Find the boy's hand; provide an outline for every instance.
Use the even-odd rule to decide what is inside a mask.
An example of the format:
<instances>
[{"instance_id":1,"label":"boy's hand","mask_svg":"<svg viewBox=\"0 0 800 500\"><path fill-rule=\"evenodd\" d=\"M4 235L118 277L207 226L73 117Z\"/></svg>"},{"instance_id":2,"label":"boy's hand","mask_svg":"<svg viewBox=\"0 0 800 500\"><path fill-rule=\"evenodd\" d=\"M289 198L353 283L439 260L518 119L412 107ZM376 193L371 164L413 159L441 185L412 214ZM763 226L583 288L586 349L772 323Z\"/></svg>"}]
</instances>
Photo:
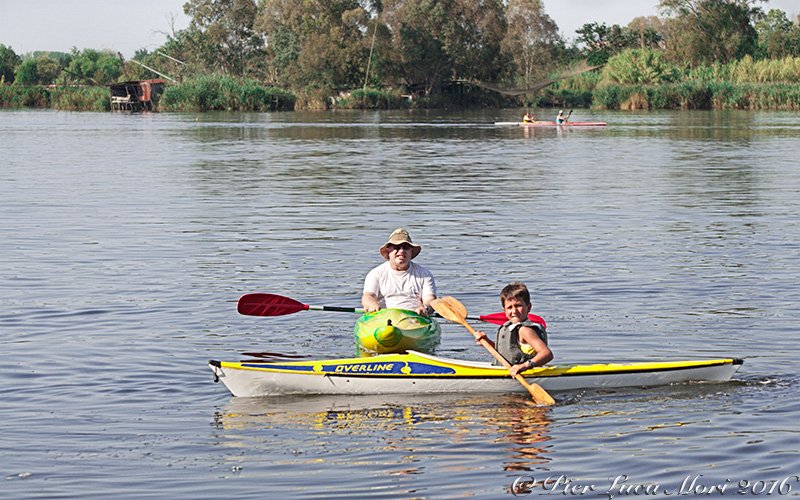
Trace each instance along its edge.
<instances>
[{"instance_id":1,"label":"boy's hand","mask_svg":"<svg viewBox=\"0 0 800 500\"><path fill-rule=\"evenodd\" d=\"M527 362L523 362L523 363L516 364L512 366L509 370L509 373L512 378L515 378L517 374L518 374L526 370L530 367L528 363Z\"/></svg>"},{"instance_id":2,"label":"boy's hand","mask_svg":"<svg viewBox=\"0 0 800 500\"><path fill-rule=\"evenodd\" d=\"M481 340L488 340L488 338L486 334L482 331L476 331L474 336L477 344L481 344Z\"/></svg>"}]
</instances>

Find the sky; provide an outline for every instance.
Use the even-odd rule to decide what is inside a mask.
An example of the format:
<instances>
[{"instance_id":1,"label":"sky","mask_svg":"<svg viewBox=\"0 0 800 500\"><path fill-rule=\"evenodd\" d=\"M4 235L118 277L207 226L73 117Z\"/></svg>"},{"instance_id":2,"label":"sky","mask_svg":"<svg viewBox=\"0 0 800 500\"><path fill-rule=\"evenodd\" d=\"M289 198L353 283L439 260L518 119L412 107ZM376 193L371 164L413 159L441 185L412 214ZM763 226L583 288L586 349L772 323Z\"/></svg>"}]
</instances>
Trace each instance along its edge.
<instances>
[{"instance_id":1,"label":"sky","mask_svg":"<svg viewBox=\"0 0 800 500\"><path fill-rule=\"evenodd\" d=\"M139 49L155 50L165 42L167 33L186 28L189 22L182 9L185 0L0 0L0 43L10 47L19 55L38 50L70 52L72 48L109 49L120 52L128 59ZM558 25L562 36L568 40L574 39L576 29L588 22L627 25L634 17L658 15L658 0L543 0L546 12ZM792 20L800 13L800 0L770 0L761 6L766 10L777 8L784 10Z\"/></svg>"}]
</instances>

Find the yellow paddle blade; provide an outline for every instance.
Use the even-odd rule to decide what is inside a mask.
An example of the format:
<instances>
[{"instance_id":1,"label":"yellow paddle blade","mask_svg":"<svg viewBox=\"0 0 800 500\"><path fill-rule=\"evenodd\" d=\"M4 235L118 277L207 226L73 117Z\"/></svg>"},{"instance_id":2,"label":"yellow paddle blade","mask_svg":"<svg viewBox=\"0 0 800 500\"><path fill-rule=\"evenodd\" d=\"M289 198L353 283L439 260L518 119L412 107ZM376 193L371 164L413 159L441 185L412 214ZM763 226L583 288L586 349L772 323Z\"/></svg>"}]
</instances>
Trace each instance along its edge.
<instances>
[{"instance_id":1,"label":"yellow paddle blade","mask_svg":"<svg viewBox=\"0 0 800 500\"><path fill-rule=\"evenodd\" d=\"M462 324L466 323L467 310L465 306L459 301L453 297L446 296L433 300L430 304L436 312L444 318L450 321Z\"/></svg>"},{"instance_id":2,"label":"yellow paddle blade","mask_svg":"<svg viewBox=\"0 0 800 500\"><path fill-rule=\"evenodd\" d=\"M542 405L550 406L555 404L556 402L549 393L539 385L534 383L530 384L526 387L536 403Z\"/></svg>"}]
</instances>

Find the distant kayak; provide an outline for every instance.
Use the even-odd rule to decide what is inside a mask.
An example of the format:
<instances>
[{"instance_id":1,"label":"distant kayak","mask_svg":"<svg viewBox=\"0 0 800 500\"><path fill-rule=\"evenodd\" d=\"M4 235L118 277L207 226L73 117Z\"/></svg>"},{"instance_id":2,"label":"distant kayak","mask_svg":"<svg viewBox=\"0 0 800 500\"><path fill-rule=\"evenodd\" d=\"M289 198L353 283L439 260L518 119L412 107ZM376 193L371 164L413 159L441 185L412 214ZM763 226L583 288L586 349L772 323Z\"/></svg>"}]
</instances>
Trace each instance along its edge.
<instances>
[{"instance_id":1,"label":"distant kayak","mask_svg":"<svg viewBox=\"0 0 800 500\"><path fill-rule=\"evenodd\" d=\"M561 124L560 125L553 121L535 121L533 122L495 122L495 126L511 126L534 127L602 127L607 126L607 122L580 122L572 121Z\"/></svg>"}]
</instances>

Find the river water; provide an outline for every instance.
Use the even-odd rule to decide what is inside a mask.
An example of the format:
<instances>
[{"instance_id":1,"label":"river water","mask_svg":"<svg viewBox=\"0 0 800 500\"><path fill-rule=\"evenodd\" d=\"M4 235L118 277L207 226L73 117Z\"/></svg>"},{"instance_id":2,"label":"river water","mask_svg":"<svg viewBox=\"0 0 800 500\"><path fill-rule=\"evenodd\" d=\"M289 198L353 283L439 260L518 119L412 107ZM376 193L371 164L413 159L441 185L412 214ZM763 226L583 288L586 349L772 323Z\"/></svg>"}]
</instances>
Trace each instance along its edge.
<instances>
[{"instance_id":1,"label":"river water","mask_svg":"<svg viewBox=\"0 0 800 500\"><path fill-rule=\"evenodd\" d=\"M116 114L0 111L0 246L0 399L3 409L2 472L7 498L462 498L503 498L524 495L647 497L722 491L729 495L796 496L800 489L798 359L800 228L800 117L795 113L707 112L602 113L576 109L572 119L608 121L608 128L566 130L495 127L494 122L518 119L514 110L474 112L393 112L245 114ZM521 395L234 398L212 378L207 359L238 360L243 352L262 351L330 357L352 355L353 313L307 312L276 318L245 317L235 313L239 295L257 291L281 294L309 304L357 307L364 274L381 260L377 249L397 226L406 226L423 249L417 260L435 273L440 294L458 297L473 316L500 311L498 292L509 281L522 280L532 289L535 312L547 318L555 363L742 357L746 362L731 383L555 394L556 407L535 408ZM443 326L442 356L489 360L461 326ZM533 490L513 488L535 479Z\"/></svg>"}]
</instances>

